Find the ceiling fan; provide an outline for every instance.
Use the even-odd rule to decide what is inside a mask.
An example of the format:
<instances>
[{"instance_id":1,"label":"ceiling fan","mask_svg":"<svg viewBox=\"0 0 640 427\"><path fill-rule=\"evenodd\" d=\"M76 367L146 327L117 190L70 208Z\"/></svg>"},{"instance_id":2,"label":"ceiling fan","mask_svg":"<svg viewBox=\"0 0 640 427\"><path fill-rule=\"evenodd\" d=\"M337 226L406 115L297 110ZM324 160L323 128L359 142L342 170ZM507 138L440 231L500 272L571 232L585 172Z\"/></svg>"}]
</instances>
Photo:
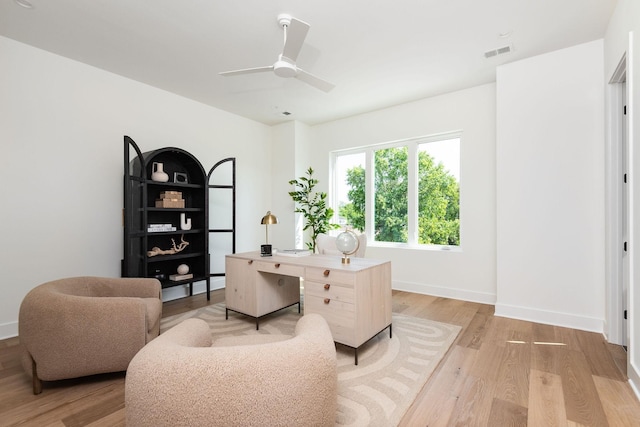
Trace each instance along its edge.
<instances>
[{"instance_id":1,"label":"ceiling fan","mask_svg":"<svg viewBox=\"0 0 640 427\"><path fill-rule=\"evenodd\" d=\"M294 77L322 91L327 92L334 88L334 85L297 67L296 60L300 52L310 26L306 23L290 16L287 14L280 14L277 19L279 25L284 29L284 45L282 53L278 57L278 59L273 65L223 72L218 73L223 76L229 76L272 71L279 77L287 78Z\"/></svg>"}]
</instances>

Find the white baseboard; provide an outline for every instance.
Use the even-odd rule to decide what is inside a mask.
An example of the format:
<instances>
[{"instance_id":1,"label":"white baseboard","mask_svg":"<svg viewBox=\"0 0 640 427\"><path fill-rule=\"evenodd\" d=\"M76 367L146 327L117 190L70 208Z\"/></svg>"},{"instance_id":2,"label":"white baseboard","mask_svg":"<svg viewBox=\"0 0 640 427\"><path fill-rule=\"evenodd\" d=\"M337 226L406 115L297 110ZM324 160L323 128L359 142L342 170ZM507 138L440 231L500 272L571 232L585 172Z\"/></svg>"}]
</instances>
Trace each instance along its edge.
<instances>
[{"instance_id":1,"label":"white baseboard","mask_svg":"<svg viewBox=\"0 0 640 427\"><path fill-rule=\"evenodd\" d=\"M494 305L496 301L496 294L478 292L461 289L437 286L421 283L393 281L392 285L393 289L398 290L415 293L449 298L486 304Z\"/></svg>"},{"instance_id":2,"label":"white baseboard","mask_svg":"<svg viewBox=\"0 0 640 427\"><path fill-rule=\"evenodd\" d=\"M628 363L627 370L627 375L629 383L639 401L640 399L640 372L632 363Z\"/></svg>"},{"instance_id":3,"label":"white baseboard","mask_svg":"<svg viewBox=\"0 0 640 427\"><path fill-rule=\"evenodd\" d=\"M11 322L0 324L0 340L1 340L18 336L18 323L16 320L15 322Z\"/></svg>"},{"instance_id":4,"label":"white baseboard","mask_svg":"<svg viewBox=\"0 0 640 427\"><path fill-rule=\"evenodd\" d=\"M604 319L581 316L565 313L511 305L498 303L495 307L495 315L497 316L510 318L544 324L564 327L593 332L603 333L604 329Z\"/></svg>"},{"instance_id":5,"label":"white baseboard","mask_svg":"<svg viewBox=\"0 0 640 427\"><path fill-rule=\"evenodd\" d=\"M185 297L189 296L189 288L187 284L183 286L179 286L163 289L163 302ZM11 322L0 324L0 340L18 336L18 323L16 320L15 322ZM223 289L225 285L225 280L223 276L218 278L212 278L210 284L211 290ZM194 295L204 293L206 292L206 282L204 281L194 283L194 289L193 291Z\"/></svg>"}]
</instances>

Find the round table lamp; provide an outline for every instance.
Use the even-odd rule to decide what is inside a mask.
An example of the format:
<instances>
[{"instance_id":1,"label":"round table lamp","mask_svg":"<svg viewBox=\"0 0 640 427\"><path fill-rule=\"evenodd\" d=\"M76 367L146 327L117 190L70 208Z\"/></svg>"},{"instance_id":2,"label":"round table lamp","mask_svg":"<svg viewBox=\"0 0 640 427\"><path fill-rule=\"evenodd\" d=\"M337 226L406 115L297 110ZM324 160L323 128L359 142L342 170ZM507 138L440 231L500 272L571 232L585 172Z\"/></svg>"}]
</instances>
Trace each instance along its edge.
<instances>
[{"instance_id":1,"label":"round table lamp","mask_svg":"<svg viewBox=\"0 0 640 427\"><path fill-rule=\"evenodd\" d=\"M344 257L342 259L342 264L349 264L350 260L349 256L357 252L360 244L357 236L354 232L350 230L346 230L338 235L336 238L336 246L339 251L343 253Z\"/></svg>"}]
</instances>

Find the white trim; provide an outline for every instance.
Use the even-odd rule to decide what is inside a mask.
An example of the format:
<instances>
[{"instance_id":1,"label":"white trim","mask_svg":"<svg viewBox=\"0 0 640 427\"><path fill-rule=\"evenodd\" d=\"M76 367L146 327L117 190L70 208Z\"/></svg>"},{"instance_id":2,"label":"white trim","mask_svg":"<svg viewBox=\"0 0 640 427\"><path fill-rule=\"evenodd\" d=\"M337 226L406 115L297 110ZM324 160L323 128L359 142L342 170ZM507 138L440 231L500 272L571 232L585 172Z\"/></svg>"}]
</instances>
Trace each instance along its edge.
<instances>
[{"instance_id":1,"label":"white trim","mask_svg":"<svg viewBox=\"0 0 640 427\"><path fill-rule=\"evenodd\" d=\"M603 333L604 323L603 319L565 313L554 311L542 310L526 307L503 304L496 304L495 309L495 316L510 318L549 325L558 326L587 331Z\"/></svg>"},{"instance_id":2,"label":"white trim","mask_svg":"<svg viewBox=\"0 0 640 427\"><path fill-rule=\"evenodd\" d=\"M629 383L637 398L640 400L640 372L632 363L628 363L627 370L627 375Z\"/></svg>"},{"instance_id":3,"label":"white trim","mask_svg":"<svg viewBox=\"0 0 640 427\"><path fill-rule=\"evenodd\" d=\"M621 84L624 80L626 75L626 52L621 59L609 82L608 90L609 94L608 116L607 118L609 131L607 135L605 157L605 188L606 244L605 248L606 300L606 321L604 325L604 332L609 342L622 345L625 341L623 334L623 313L624 309L621 296L623 292L622 251L622 205L624 186L620 180L624 170L622 148L623 131L622 126L622 104L624 97Z\"/></svg>"},{"instance_id":4,"label":"white trim","mask_svg":"<svg viewBox=\"0 0 640 427\"><path fill-rule=\"evenodd\" d=\"M461 129L439 133L420 136L390 141L374 143L373 144L331 151L330 155L342 155L360 153L366 151L375 151L381 149L390 148L402 145L414 143L426 143L458 138L462 140L463 130Z\"/></svg>"},{"instance_id":5,"label":"white trim","mask_svg":"<svg viewBox=\"0 0 640 427\"><path fill-rule=\"evenodd\" d=\"M495 305L496 301L496 295L492 293L488 293L478 292L455 288L445 287L421 283L397 281L393 281L392 288L396 290L409 292L426 295L449 298L491 305Z\"/></svg>"},{"instance_id":6,"label":"white trim","mask_svg":"<svg viewBox=\"0 0 640 427\"><path fill-rule=\"evenodd\" d=\"M14 322L10 322L2 324L0 324L0 340L2 340L18 336L18 323L19 322L15 321Z\"/></svg>"},{"instance_id":7,"label":"white trim","mask_svg":"<svg viewBox=\"0 0 640 427\"><path fill-rule=\"evenodd\" d=\"M639 351L640 343L635 342L634 338L638 336L636 329L638 326L636 316L640 316L640 313L635 313L637 295L635 295L638 288L636 281L636 272L635 239L636 235L635 228L635 188L634 184L637 180L634 167L636 162L634 121L635 113L634 102L635 98L634 94L635 88L634 77L634 32L630 31L628 39L627 60L627 131L628 151L627 155L629 160L628 168L628 172L631 178L628 182L629 226L629 247L628 256L630 261L629 268L628 311L628 349L627 366L628 376L635 375L635 390L638 390L638 371L635 367L634 362L637 358L636 352Z\"/></svg>"}]
</instances>

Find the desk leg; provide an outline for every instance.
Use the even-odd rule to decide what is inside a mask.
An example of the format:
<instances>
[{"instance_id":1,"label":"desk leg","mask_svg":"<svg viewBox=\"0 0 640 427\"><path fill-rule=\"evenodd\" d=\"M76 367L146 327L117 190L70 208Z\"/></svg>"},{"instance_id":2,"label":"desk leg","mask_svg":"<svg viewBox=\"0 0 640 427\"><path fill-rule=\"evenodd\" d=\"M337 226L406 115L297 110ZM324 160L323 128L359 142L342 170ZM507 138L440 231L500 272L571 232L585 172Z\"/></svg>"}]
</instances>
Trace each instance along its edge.
<instances>
[{"instance_id":1,"label":"desk leg","mask_svg":"<svg viewBox=\"0 0 640 427\"><path fill-rule=\"evenodd\" d=\"M228 320L228 312L229 312L228 308L225 308L225 319Z\"/></svg>"},{"instance_id":2,"label":"desk leg","mask_svg":"<svg viewBox=\"0 0 640 427\"><path fill-rule=\"evenodd\" d=\"M354 353L355 365L358 365L358 348L360 347L354 347ZM389 330L390 340L392 337L392 326L391 322L388 326ZM384 329L383 329L367 341L367 342L374 338L377 335L384 330ZM361 345L361 346L365 344L366 342ZM384 328L386 329L387 327Z\"/></svg>"},{"instance_id":3,"label":"desk leg","mask_svg":"<svg viewBox=\"0 0 640 427\"><path fill-rule=\"evenodd\" d=\"M301 304L302 303L298 302L298 312L300 315L301 311Z\"/></svg>"}]
</instances>

